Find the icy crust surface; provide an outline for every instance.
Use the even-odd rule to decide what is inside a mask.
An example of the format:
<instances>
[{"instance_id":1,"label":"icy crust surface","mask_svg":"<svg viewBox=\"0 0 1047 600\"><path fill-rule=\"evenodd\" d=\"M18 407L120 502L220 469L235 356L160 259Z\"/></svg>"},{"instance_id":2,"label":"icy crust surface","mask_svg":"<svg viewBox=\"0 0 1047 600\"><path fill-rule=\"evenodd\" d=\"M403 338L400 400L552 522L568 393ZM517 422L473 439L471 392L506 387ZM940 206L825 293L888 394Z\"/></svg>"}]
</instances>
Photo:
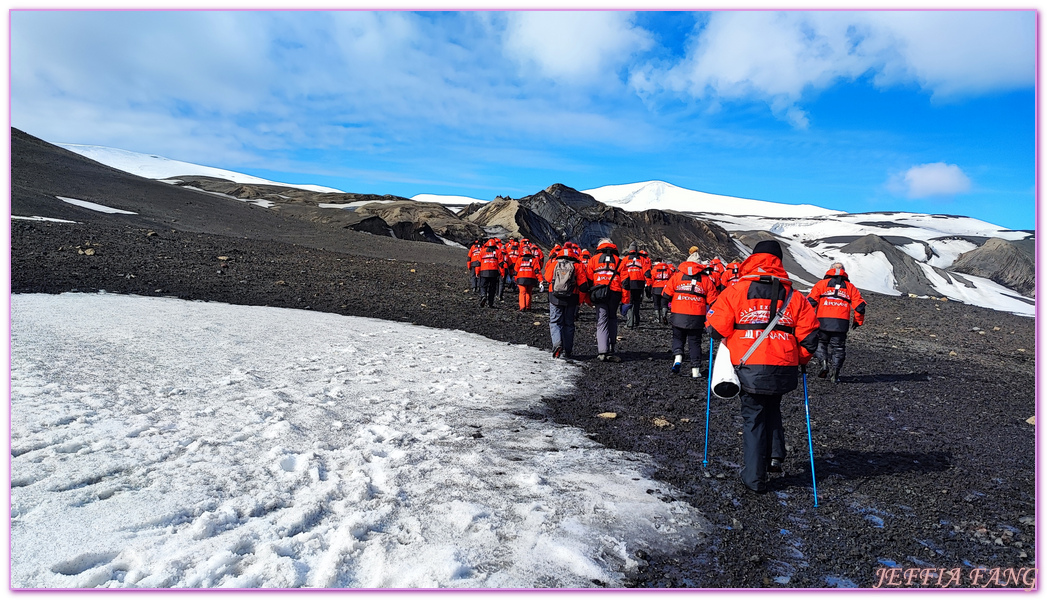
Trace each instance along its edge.
<instances>
[{"instance_id":1,"label":"icy crust surface","mask_svg":"<svg viewBox=\"0 0 1047 600\"><path fill-rule=\"evenodd\" d=\"M515 414L536 407L541 396L569 392L576 368L535 349L495 342L476 335L375 320L293 310L102 294L13 295L12 300L12 586L17 587L576 587L620 584L637 566L636 551L689 551L699 542L706 521L691 507L652 496L646 456L605 449L574 429Z\"/></svg>"}]
</instances>

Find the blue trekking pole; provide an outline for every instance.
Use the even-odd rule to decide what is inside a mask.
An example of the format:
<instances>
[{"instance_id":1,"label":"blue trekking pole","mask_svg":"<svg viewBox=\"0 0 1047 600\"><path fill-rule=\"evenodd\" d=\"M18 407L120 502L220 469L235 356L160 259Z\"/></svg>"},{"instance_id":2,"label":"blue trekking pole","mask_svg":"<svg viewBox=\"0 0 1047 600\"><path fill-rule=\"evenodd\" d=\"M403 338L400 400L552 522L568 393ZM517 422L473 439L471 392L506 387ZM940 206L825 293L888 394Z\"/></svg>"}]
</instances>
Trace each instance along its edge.
<instances>
[{"instance_id":1,"label":"blue trekking pole","mask_svg":"<svg viewBox=\"0 0 1047 600\"><path fill-rule=\"evenodd\" d=\"M807 427L809 446L809 451L811 463L812 482L812 486L814 497L814 507L818 507L818 501L815 474L815 469L813 453L813 441L811 429L809 407L807 377L806 365L802 365L801 369L803 377L804 396Z\"/></svg>"},{"instance_id":2,"label":"blue trekking pole","mask_svg":"<svg viewBox=\"0 0 1047 600\"><path fill-rule=\"evenodd\" d=\"M707 404L705 428L705 446L703 460L703 466L707 466L708 462L709 425L710 419L711 387L713 356L713 347L714 345L712 337L710 335L709 344L709 356L707 382Z\"/></svg>"}]
</instances>

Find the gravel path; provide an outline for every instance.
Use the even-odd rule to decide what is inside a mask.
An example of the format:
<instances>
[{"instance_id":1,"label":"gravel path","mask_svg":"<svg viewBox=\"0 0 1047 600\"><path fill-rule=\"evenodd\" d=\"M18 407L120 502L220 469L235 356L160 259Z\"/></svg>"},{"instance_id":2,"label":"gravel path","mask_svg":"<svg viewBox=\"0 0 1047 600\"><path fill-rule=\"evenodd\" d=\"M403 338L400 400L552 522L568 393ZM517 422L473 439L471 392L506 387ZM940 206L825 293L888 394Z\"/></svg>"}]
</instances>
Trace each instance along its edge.
<instances>
[{"instance_id":1,"label":"gravel path","mask_svg":"<svg viewBox=\"0 0 1047 600\"><path fill-rule=\"evenodd\" d=\"M608 447L651 454L660 468L653 476L666 485L649 493L686 500L703 512L716 527L705 543L686 555L641 557L649 563L633 585L655 587L872 587L895 566L903 583L906 569L916 569L912 585L937 586L959 568L961 585L982 587L992 570L971 579L974 567L1001 568L999 582L1007 581L1006 569L1034 568L1035 427L1027 421L1035 412L1034 320L951 302L869 295L868 325L851 335L841 384L809 380L819 506L813 507L802 389L787 396L783 408L790 452L786 476L773 480L770 495L750 495L737 480L742 453L738 402L713 401L708 468L703 468L705 382L668 374L670 329L653 323L648 310L640 330L621 330L621 365L596 362L593 311L583 309L575 349L585 373L574 396L545 398L546 411L533 417L577 426ZM550 349L547 311L517 312L514 298L492 309L481 309L468 288L463 251L356 234L337 252L281 242L119 226L87 225L16 220L12 222L12 289L14 293L100 290L252 305L268 305L373 317L472 332L506 342ZM605 411L618 413L614 420L596 417Z\"/></svg>"}]
</instances>

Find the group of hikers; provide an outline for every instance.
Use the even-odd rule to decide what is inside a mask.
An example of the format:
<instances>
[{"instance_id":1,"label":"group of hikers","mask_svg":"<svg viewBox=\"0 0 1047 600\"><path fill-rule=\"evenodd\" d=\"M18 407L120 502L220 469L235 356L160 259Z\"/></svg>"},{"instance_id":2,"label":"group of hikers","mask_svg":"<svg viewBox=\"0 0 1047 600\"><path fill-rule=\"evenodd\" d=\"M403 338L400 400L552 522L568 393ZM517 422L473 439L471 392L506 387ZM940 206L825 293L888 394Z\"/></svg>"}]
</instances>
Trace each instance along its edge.
<instances>
[{"instance_id":1,"label":"group of hikers","mask_svg":"<svg viewBox=\"0 0 1047 600\"><path fill-rule=\"evenodd\" d=\"M780 404L783 395L797 388L799 372L813 360L816 374L837 384L844 360L847 331L864 323L866 303L840 263L834 263L806 295L795 289L783 264L783 250L776 240L758 242L744 261L725 263L717 256L705 262L694 245L685 260L677 265L654 259L634 241L621 253L611 239L601 239L592 253L570 241L552 248L547 260L542 250L527 239L490 239L474 242L467 255L474 291L481 295L480 306L492 307L510 286L517 286L519 311L531 310L535 291L548 292L550 332L554 358L573 358L575 322L580 306L592 304L596 313L597 360L620 363L615 347L620 308L629 328L638 328L644 296L653 301L659 322L672 326L672 373L680 373L686 348L693 378L708 377L712 365L703 361L702 336L708 334L712 360L712 345L721 342L728 352L738 383L744 421L743 438L745 462L741 481L752 491L765 492L768 472L782 472L785 446Z\"/></svg>"}]
</instances>

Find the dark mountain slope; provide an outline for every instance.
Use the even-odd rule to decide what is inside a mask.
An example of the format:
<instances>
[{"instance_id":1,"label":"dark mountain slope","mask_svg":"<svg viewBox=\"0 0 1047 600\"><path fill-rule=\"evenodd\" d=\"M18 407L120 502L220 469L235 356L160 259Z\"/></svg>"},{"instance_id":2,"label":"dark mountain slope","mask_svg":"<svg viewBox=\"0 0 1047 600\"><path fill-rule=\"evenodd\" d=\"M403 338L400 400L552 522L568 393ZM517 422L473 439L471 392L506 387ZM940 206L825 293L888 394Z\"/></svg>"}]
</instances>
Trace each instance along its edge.
<instances>
[{"instance_id":1,"label":"dark mountain slope","mask_svg":"<svg viewBox=\"0 0 1047 600\"><path fill-rule=\"evenodd\" d=\"M583 247L595 248L601 238L609 238L622 250L633 240L645 245L653 257L679 261L686 257L688 248L696 245L703 257L720 256L727 259L737 258L738 251L726 230L715 224L676 213L657 210L630 212L598 202L593 197L561 184L556 184L537 193L517 200L500 198L468 215L466 219L493 230L504 230L533 240L546 247L572 240Z\"/></svg>"},{"instance_id":2,"label":"dark mountain slope","mask_svg":"<svg viewBox=\"0 0 1047 600\"><path fill-rule=\"evenodd\" d=\"M264 240L378 257L416 257L427 262L444 262L457 265L465 263L462 249L433 244L422 247L413 243L347 229L344 221L315 222L287 216L275 211L234 199L136 176L101 164L12 128L12 187L11 216L31 217L35 216L160 231L171 230ZM136 213L132 215L104 213L62 202L58 196L81 200ZM372 222L368 227L381 234L381 225Z\"/></svg>"},{"instance_id":3,"label":"dark mountain slope","mask_svg":"<svg viewBox=\"0 0 1047 600\"><path fill-rule=\"evenodd\" d=\"M959 256L951 268L959 272L987 278L1030 297L1035 297L1035 263L1033 257L1029 251L1034 245L1031 240L1019 242L1012 242L998 238L991 238L981 246Z\"/></svg>"}]
</instances>

